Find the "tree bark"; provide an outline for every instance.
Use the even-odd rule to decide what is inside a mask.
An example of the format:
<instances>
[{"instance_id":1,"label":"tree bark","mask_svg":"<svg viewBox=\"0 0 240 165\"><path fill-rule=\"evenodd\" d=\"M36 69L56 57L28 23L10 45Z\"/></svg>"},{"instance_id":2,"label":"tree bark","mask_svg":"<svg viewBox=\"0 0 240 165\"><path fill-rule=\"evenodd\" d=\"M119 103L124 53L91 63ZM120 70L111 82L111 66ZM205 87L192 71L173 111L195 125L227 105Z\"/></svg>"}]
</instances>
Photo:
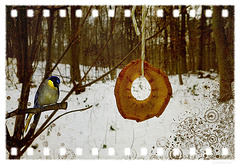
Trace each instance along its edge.
<instances>
[{"instance_id":1,"label":"tree bark","mask_svg":"<svg viewBox=\"0 0 240 165\"><path fill-rule=\"evenodd\" d=\"M220 96L219 101L224 102L229 100L233 98L233 96L231 84L233 80L233 67L231 61L233 53L233 48L231 48L233 43L227 38L225 29L224 28L223 19L221 16L222 6L214 6L213 9L213 24L212 22L213 28L213 32L215 40L216 46L216 52L218 59L218 64L220 79ZM230 34L233 38L233 30L230 30ZM233 28L233 25L229 25L232 26Z\"/></svg>"},{"instance_id":2,"label":"tree bark","mask_svg":"<svg viewBox=\"0 0 240 165\"><path fill-rule=\"evenodd\" d=\"M108 35L111 35L111 39L110 40L111 46L110 53L112 58L111 59L111 65L110 69L116 65L117 61L116 53L115 52L115 48L114 35L110 34ZM115 69L114 71L110 73L111 80L113 80L117 77L117 73ZM110 18L110 32L112 31L111 29L115 27L113 27L114 25L114 20L115 22L114 18ZM116 14L116 9L115 12Z\"/></svg>"},{"instance_id":3,"label":"tree bark","mask_svg":"<svg viewBox=\"0 0 240 165\"><path fill-rule=\"evenodd\" d=\"M181 6L181 11L182 15L181 13L182 16L181 21L181 25L180 40L180 48L181 64L182 73L187 73L186 54L186 39L185 35L186 29L185 22L186 10L186 6Z\"/></svg>"},{"instance_id":4,"label":"tree bark","mask_svg":"<svg viewBox=\"0 0 240 165\"><path fill-rule=\"evenodd\" d=\"M175 29L176 27L175 32L176 44L175 42L176 48L175 47L176 58L177 62L176 63L177 66L176 67L179 79L179 84L182 85L183 85L182 74L182 60L183 60L182 56L181 52L182 54L182 50L181 48L182 44L181 41L182 41L181 37L181 33L179 33L180 28L179 19L180 18L176 18L176 20Z\"/></svg>"},{"instance_id":5,"label":"tree bark","mask_svg":"<svg viewBox=\"0 0 240 165\"><path fill-rule=\"evenodd\" d=\"M188 29L189 43L188 51L189 55L189 61L188 66L189 64L189 70L192 70L190 71L195 72L195 59L196 55L195 51L196 52L197 41L196 30L194 29L198 28L196 26L196 20L194 17L191 21L190 18L189 14L187 14L187 25Z\"/></svg>"},{"instance_id":6,"label":"tree bark","mask_svg":"<svg viewBox=\"0 0 240 165\"><path fill-rule=\"evenodd\" d=\"M177 72L176 73L176 69L177 63L176 65L177 60L176 51L176 45L175 47L177 39L176 34L176 27L175 18L173 18L173 7L171 6L170 5L168 9L169 17L167 17L171 20L170 25L170 53L171 53L170 74L176 74Z\"/></svg>"},{"instance_id":7,"label":"tree bark","mask_svg":"<svg viewBox=\"0 0 240 165\"><path fill-rule=\"evenodd\" d=\"M52 66L52 46L53 30L54 14L55 9L50 9L50 17L48 19L48 32L47 47L46 63L45 72L45 76L43 77L47 78L48 78L48 77L47 73L51 70Z\"/></svg>"},{"instance_id":8,"label":"tree bark","mask_svg":"<svg viewBox=\"0 0 240 165\"><path fill-rule=\"evenodd\" d=\"M168 51L168 29L167 26L164 30L164 36L163 51L163 56L161 57L164 57L160 60L162 60L162 65L163 63L162 68L164 69L168 72L170 72L170 59L171 61ZM165 7L164 9L163 21L166 25L167 21L167 13Z\"/></svg>"},{"instance_id":9,"label":"tree bark","mask_svg":"<svg viewBox=\"0 0 240 165\"><path fill-rule=\"evenodd\" d=\"M204 56L205 50L205 40L204 35L205 37L205 31L206 21L205 12L206 6L202 6L201 17L200 23L201 23L200 27L200 31L199 46L198 64L198 70L204 70L204 66L202 65L204 65L205 55Z\"/></svg>"},{"instance_id":10,"label":"tree bark","mask_svg":"<svg viewBox=\"0 0 240 165\"><path fill-rule=\"evenodd\" d=\"M78 44L76 43L71 46L71 81L75 84L81 83L81 78L79 65ZM71 9L71 36L73 37L76 33L78 29L79 19L76 18L76 6L72 6ZM81 92L81 90L76 90L75 92L76 94L80 94Z\"/></svg>"},{"instance_id":11,"label":"tree bark","mask_svg":"<svg viewBox=\"0 0 240 165\"><path fill-rule=\"evenodd\" d=\"M33 72L30 54L28 52L28 22L27 18L26 11L27 10L25 6L20 6L19 9L18 28L20 36L19 37L19 42L18 46L21 47L18 49L22 51L19 52L18 59L18 66L19 80L22 84L22 86L19 105L18 106L19 109L26 109L27 107L28 100L30 88L30 82L32 75ZM16 117L14 131L12 139L13 143L11 147L16 147L17 149L18 154L20 150L19 143L23 134L24 123L25 115L19 115ZM20 159L20 155L12 156L10 153L9 159Z\"/></svg>"}]
</instances>

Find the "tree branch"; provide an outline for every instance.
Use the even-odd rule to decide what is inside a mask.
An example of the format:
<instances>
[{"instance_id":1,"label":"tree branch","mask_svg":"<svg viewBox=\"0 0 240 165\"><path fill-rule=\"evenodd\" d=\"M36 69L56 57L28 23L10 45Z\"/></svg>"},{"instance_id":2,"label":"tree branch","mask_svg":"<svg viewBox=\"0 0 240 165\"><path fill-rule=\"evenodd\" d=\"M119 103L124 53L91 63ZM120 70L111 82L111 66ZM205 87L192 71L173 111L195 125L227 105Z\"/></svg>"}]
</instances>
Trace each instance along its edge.
<instances>
[{"instance_id":1,"label":"tree branch","mask_svg":"<svg viewBox=\"0 0 240 165\"><path fill-rule=\"evenodd\" d=\"M83 81L86 77L88 73L89 73L92 68L96 63L102 53L108 44L108 43L110 40L113 34L113 30L114 32L116 21L114 16L114 22L111 28L110 34L107 40L104 45L100 50L96 58L89 69L87 71L84 75L82 79L80 80ZM116 11L115 12L116 14Z\"/></svg>"},{"instance_id":2,"label":"tree branch","mask_svg":"<svg viewBox=\"0 0 240 165\"><path fill-rule=\"evenodd\" d=\"M54 110L50 115L40 127L34 135L28 140L26 142L22 149L19 153L20 157L23 154L32 143L35 139L37 137L48 127L55 121L61 117L70 113L82 111L92 108L92 106L89 107L84 109L77 110L73 110L65 113L59 116L54 119L49 123L50 119L51 120L58 110L59 109L54 109ZM87 84L83 85L82 85L79 83L71 89L67 95L64 98L60 104L63 104L71 95L75 90L81 88L79 89L89 86L98 81L110 73L124 62L138 47L141 43L141 41L122 59L115 67L114 67L110 70L98 78ZM69 47L60 58L53 68L52 68L50 73L49 74L53 71L66 53L66 52L70 47L73 43L73 39ZM147 41L158 35L161 31L167 27L167 25L164 26L164 27L152 36L146 39L146 41ZM90 7L88 14L87 15L90 13L91 9ZM81 31L79 30L77 34L76 32L76 35ZM87 17L86 15L85 19ZM84 21L83 22L84 24Z\"/></svg>"},{"instance_id":3,"label":"tree branch","mask_svg":"<svg viewBox=\"0 0 240 165\"><path fill-rule=\"evenodd\" d=\"M91 11L92 7L93 6L91 6L88 11L88 12L85 17L78 31L72 39L67 48L58 60L54 66L46 75L47 76L49 76L52 72L57 66L65 55L69 49L72 45L73 44L75 43L75 40L79 34L87 18ZM38 135L41 133L44 128L56 113L58 110L59 109L55 109L45 121L40 127L37 131L33 136ZM32 143L35 138L33 139L29 139L31 140L27 142L30 142L27 147L29 147L31 143ZM23 154L26 150L27 149L25 145L24 151L23 149L20 153L21 154ZM64 99L66 100L61 102L62 103L64 102L68 99ZM44 79L43 81L40 83L43 83ZM46 79L46 77L43 78Z\"/></svg>"},{"instance_id":4,"label":"tree branch","mask_svg":"<svg viewBox=\"0 0 240 165\"><path fill-rule=\"evenodd\" d=\"M124 57L115 67L114 67L109 71L98 78L87 84L83 85L82 85L79 83L71 89L67 95L66 95L62 101L63 102L65 102L71 95L74 91L78 89L82 89L93 84L94 83L98 81L110 73L125 61L137 48L141 43L141 41ZM59 110L54 110L50 115L48 118L42 125L37 132L37 134L39 130L40 132L45 126L52 118L56 113ZM163 28L158 31L158 32L153 35L155 37L156 37L158 33L162 31L162 30L166 28L166 26L163 27ZM152 38L153 37L150 37L146 39L146 41Z\"/></svg>"},{"instance_id":5,"label":"tree branch","mask_svg":"<svg viewBox=\"0 0 240 165\"><path fill-rule=\"evenodd\" d=\"M9 153L10 153L11 149L10 145L11 146L13 146L12 143L12 136L11 138L7 125L5 129L6 129L6 147Z\"/></svg>"},{"instance_id":6,"label":"tree branch","mask_svg":"<svg viewBox=\"0 0 240 165\"><path fill-rule=\"evenodd\" d=\"M45 126L41 129L37 129L39 130L33 135L31 139L27 141L26 145L24 147L20 152L20 155L22 155L32 143L42 132L54 122L63 116L64 116L71 113L84 111L88 109L92 108L92 105L88 107L83 109L73 110L65 113L61 115L60 115L54 119L49 123L44 125Z\"/></svg>"},{"instance_id":7,"label":"tree branch","mask_svg":"<svg viewBox=\"0 0 240 165\"><path fill-rule=\"evenodd\" d=\"M54 119L41 130L41 132L38 132L40 133L34 135L34 138L36 135L36 137L40 135L44 130L57 120L63 116L67 115L68 114L76 112L80 112L85 111L91 108L92 108L93 105L90 106L86 108L81 109L73 110L66 112L65 113L58 116Z\"/></svg>"},{"instance_id":8,"label":"tree branch","mask_svg":"<svg viewBox=\"0 0 240 165\"><path fill-rule=\"evenodd\" d=\"M78 84L74 87L72 89L69 93L72 93L74 92L74 90L78 89L78 90L86 87L89 86L98 81L104 77L109 74L124 62L138 47L141 43L141 40L125 57L114 67L110 70L98 78L89 83L84 85ZM147 41L155 37L166 28L169 24L168 22L165 26L158 31L152 36L146 39L146 41ZM67 97L68 95L65 97L69 98ZM65 101L67 100L62 100ZM69 95L70 96L72 94Z\"/></svg>"},{"instance_id":9,"label":"tree branch","mask_svg":"<svg viewBox=\"0 0 240 165\"><path fill-rule=\"evenodd\" d=\"M167 23L158 31L152 36L146 39L146 41L147 41L155 37L160 33L169 25L171 21L170 21Z\"/></svg>"},{"instance_id":10,"label":"tree branch","mask_svg":"<svg viewBox=\"0 0 240 165\"><path fill-rule=\"evenodd\" d=\"M68 46L64 52L58 60L52 69L47 73L45 78L43 79L47 79L49 76L57 66L65 55L70 48L75 42L76 39L81 31L82 28L88 16L89 15L92 8L92 6L90 6L90 7L87 14L86 15L79 29L71 40Z\"/></svg>"},{"instance_id":11,"label":"tree branch","mask_svg":"<svg viewBox=\"0 0 240 165\"><path fill-rule=\"evenodd\" d=\"M31 113L36 114L38 113L47 111L52 110L57 110L61 109L66 110L67 108L67 102L63 102L61 103L57 103L52 105L41 107L43 108L37 108L21 109L17 109L14 111L6 114L6 119L7 119L16 115L28 114Z\"/></svg>"}]
</instances>

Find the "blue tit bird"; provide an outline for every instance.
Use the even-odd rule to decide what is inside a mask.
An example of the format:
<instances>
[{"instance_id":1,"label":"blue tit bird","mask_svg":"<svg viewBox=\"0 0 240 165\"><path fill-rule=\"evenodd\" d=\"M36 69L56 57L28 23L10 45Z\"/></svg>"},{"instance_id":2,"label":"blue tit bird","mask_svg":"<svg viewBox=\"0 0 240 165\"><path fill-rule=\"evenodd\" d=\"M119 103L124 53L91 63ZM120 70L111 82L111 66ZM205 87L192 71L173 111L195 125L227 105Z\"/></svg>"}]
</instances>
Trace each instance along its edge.
<instances>
[{"instance_id":1,"label":"blue tit bird","mask_svg":"<svg viewBox=\"0 0 240 165\"><path fill-rule=\"evenodd\" d=\"M59 78L55 76L51 76L42 83L39 87L35 95L34 101L34 105L33 108L40 108L45 105L49 105L52 104L57 103L57 101L59 97L59 88L60 80ZM35 114L29 114L29 116L27 118L25 128L25 133L27 130L32 117ZM35 117L38 115L40 115L41 114L36 114Z\"/></svg>"}]
</instances>

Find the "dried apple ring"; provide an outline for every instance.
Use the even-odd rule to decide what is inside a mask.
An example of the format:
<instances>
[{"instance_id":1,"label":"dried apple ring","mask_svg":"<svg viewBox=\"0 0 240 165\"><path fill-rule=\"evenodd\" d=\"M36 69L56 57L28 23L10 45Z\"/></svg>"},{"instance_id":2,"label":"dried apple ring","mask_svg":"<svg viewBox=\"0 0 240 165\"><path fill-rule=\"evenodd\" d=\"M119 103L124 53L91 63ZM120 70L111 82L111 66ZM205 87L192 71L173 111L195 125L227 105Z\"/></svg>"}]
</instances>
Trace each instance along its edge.
<instances>
[{"instance_id":1,"label":"dried apple ring","mask_svg":"<svg viewBox=\"0 0 240 165\"><path fill-rule=\"evenodd\" d=\"M137 120L135 121L140 122L146 120L155 116L158 117L162 114L166 107L169 101L172 94L172 89L167 75L162 70L155 67L151 65L145 61L144 64L144 76L150 84L151 88L151 92L148 98L144 100L138 100L134 98L131 92L131 88L133 81L141 75L141 59L131 62L123 68L118 77L116 83L114 92L118 109L122 117L126 119Z\"/></svg>"}]
</instances>

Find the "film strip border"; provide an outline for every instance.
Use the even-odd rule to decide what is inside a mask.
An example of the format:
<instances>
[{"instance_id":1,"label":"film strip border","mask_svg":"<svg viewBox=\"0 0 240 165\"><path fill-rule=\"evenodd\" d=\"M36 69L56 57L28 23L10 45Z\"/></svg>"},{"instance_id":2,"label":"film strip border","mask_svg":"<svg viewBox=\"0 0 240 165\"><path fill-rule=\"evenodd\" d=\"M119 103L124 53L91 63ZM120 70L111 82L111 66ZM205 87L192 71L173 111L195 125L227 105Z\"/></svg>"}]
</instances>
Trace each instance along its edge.
<instances>
[{"instance_id":1,"label":"film strip border","mask_svg":"<svg viewBox=\"0 0 240 165\"><path fill-rule=\"evenodd\" d=\"M155 154L150 154L153 152L148 150L147 148L140 148L138 152L135 150L131 148L126 148L125 147L123 151L120 151L121 153L116 152L114 148L111 147L106 150L107 151L105 156L108 156L105 158L115 158L115 156L120 157L117 155L121 155L126 159L134 159L138 157L139 160L139 158L146 159L144 158L152 159L183 159L183 153L181 149L175 148L172 149L168 152L164 151L164 148L158 147L160 148L156 148L156 150ZM63 148L59 148L59 154L58 152L59 157L64 157L65 155L68 160L68 158L69 152L73 152L70 154L75 155L71 157L74 158L81 158L81 156L88 154L88 158L98 158L100 150L99 148L94 148L93 147L89 154L89 152L84 153L84 150L81 148L77 148L76 147L75 152L69 149ZM194 147L190 148L189 147L187 158L190 159L195 159L197 158L197 154L196 150ZM221 155L218 155L223 159L228 157L229 153L229 152L228 148L222 148L220 152ZM52 154L51 149L47 148L49 147L44 147L42 151L43 156L49 156ZM205 150L206 155L209 156L213 155L213 151L210 147L206 147ZM32 148L28 148L26 154L31 157L28 158L31 158L34 154L34 149ZM17 148L11 148L11 155L17 155ZM166 157L167 154L167 158Z\"/></svg>"},{"instance_id":2,"label":"film strip border","mask_svg":"<svg viewBox=\"0 0 240 165\"><path fill-rule=\"evenodd\" d=\"M197 159L198 153L195 148L190 148L186 149L184 153L183 153L182 149L178 148L165 149L163 148L155 148L156 151L153 155L152 149L146 148L141 148L137 150L132 148L127 148L120 150L115 149L117 148L106 148L105 151L106 155L109 159L118 158L121 154L122 158L129 159L149 158L150 159L182 159L185 157L192 159ZM78 148L71 150L72 149L61 148L59 149L49 148L38 149L42 155L46 156L50 156L53 154L53 150L61 157L65 157L69 159L66 155L71 151L72 155L75 155L75 158L80 158L87 154L89 157L87 158L98 158L101 153L102 148L94 148L86 150L82 148ZM219 155L218 153L219 158L226 158L232 154L231 147L227 148L219 148ZM148 13L148 17L153 16L164 17L164 13L163 9L159 9L158 9L157 5L154 11L153 9L153 13ZM11 9L10 15L13 19L18 17L18 11L17 7L13 7L15 8ZM202 147L206 155L211 155L215 152L212 148L208 147ZM27 12L27 16L31 18L36 15L35 9L28 8ZM200 15L200 13L194 9L190 9L192 10L188 10L190 17L195 17ZM100 16L99 12L96 8L91 11L91 17L95 18ZM83 17L85 13L80 9L76 9L76 17L80 18ZM213 13L211 9L205 9L205 15L207 18L211 18ZM31 157L37 152L33 148L29 148L26 154ZM173 17L180 17L180 9L173 9ZM66 9L60 9L58 15L61 17L66 17ZM222 9L222 17L227 18L229 15L229 11L226 9ZM43 9L43 17L50 17L50 13L49 9ZM108 17L114 17L115 14L113 9L108 9ZM123 14L126 17L131 17L131 10L126 9ZM12 147L10 155L17 155L17 149ZM211 137L209 138L212 142L215 139ZM211 122L213 121L208 121Z\"/></svg>"},{"instance_id":3,"label":"film strip border","mask_svg":"<svg viewBox=\"0 0 240 165\"><path fill-rule=\"evenodd\" d=\"M152 11L152 13L150 13L151 16L164 17L164 13L163 9L157 9L158 8L157 6L155 11ZM31 9L31 8L27 10L27 17L31 18L35 16L35 14L34 9ZM14 18L18 17L18 10L16 9L12 9L10 13L10 15L13 19ZM67 13L66 9L59 9L58 13L60 17L66 17ZM77 18L79 18L83 17L83 11L80 9L76 9L75 14ZM212 16L212 10L210 9L206 9L205 12L205 17L207 18L211 18ZM97 9L93 9L91 15L91 17L95 18L99 16L99 12ZM193 18L194 17L198 14L197 13L195 9L190 9L189 12L189 16ZM223 18L227 18L229 14L228 9L222 9L222 16ZM48 9L43 9L43 17L50 17L50 10ZM173 17L179 17L180 15L180 9L174 9L173 12ZM132 14L130 9L125 9L124 12L124 16L127 17L131 17L131 13ZM108 12L108 17L113 17L115 16L115 12L114 9L109 9Z\"/></svg>"}]
</instances>

